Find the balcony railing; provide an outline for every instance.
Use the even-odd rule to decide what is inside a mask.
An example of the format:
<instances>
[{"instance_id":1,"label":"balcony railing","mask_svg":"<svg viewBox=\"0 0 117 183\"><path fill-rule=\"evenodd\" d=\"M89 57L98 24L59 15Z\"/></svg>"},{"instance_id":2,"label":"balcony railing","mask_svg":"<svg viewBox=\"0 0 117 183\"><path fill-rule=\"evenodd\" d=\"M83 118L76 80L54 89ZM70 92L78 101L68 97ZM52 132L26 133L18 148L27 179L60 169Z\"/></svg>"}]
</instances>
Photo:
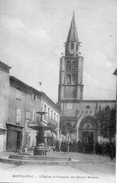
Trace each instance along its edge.
<instances>
[{"instance_id":1,"label":"balcony railing","mask_svg":"<svg viewBox=\"0 0 117 183\"><path fill-rule=\"evenodd\" d=\"M58 126L58 122L57 121L50 117L48 117L48 122L54 124L56 126Z\"/></svg>"},{"instance_id":2,"label":"balcony railing","mask_svg":"<svg viewBox=\"0 0 117 183\"><path fill-rule=\"evenodd\" d=\"M58 126L58 122L51 117L46 116L46 120L44 121L48 121L46 122L51 123L57 127ZM37 125L40 121L41 120L40 117L36 117L36 123Z\"/></svg>"}]
</instances>

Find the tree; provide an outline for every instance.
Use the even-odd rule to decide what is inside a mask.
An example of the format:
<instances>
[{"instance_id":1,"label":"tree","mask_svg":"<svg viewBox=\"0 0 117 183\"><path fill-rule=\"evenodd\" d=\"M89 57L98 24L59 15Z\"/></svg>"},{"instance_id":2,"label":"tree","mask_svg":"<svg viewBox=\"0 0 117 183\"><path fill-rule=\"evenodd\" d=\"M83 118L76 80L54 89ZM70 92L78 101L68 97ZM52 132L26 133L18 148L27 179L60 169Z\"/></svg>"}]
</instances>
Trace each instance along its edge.
<instances>
[{"instance_id":1,"label":"tree","mask_svg":"<svg viewBox=\"0 0 117 183\"><path fill-rule=\"evenodd\" d=\"M114 136L115 138L116 128L116 109L115 107L113 108L108 107L110 106L105 107L107 108L101 109L96 113L96 118L99 124L100 132L100 136L101 134L104 138L108 138L111 141Z\"/></svg>"},{"instance_id":2,"label":"tree","mask_svg":"<svg viewBox=\"0 0 117 183\"><path fill-rule=\"evenodd\" d=\"M73 126L69 123L67 123L65 132L67 135L67 132L70 136L71 139L71 134L75 132L76 132L76 128L75 125Z\"/></svg>"}]
</instances>

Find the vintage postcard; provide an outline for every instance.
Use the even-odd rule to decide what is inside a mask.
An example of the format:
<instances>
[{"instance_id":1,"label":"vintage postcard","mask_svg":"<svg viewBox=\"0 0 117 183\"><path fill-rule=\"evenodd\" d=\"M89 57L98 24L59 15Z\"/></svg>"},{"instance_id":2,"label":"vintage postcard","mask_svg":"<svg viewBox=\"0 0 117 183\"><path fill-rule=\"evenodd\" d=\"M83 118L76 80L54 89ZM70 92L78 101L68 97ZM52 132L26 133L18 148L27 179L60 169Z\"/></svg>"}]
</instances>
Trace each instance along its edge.
<instances>
[{"instance_id":1,"label":"vintage postcard","mask_svg":"<svg viewBox=\"0 0 117 183\"><path fill-rule=\"evenodd\" d=\"M116 137L117 103L117 0L25 0L0 0L0 182L8 183L12 182L16 183L37 182L90 182L97 183L99 182L112 183L116 182L116 174L115 170L116 164Z\"/></svg>"}]
</instances>

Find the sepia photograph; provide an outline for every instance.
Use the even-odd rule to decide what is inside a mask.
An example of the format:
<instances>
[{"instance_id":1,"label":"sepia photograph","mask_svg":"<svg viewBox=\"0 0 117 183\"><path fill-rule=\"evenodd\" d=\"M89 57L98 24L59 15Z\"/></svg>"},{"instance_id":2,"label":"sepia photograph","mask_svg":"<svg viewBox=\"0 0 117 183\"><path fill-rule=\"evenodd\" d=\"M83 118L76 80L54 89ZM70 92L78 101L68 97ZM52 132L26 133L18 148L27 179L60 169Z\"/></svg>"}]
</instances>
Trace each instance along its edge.
<instances>
[{"instance_id":1,"label":"sepia photograph","mask_svg":"<svg viewBox=\"0 0 117 183\"><path fill-rule=\"evenodd\" d=\"M117 0L0 0L0 183L60 183L77 182L86 183L116 183L116 134L117 112Z\"/></svg>"}]
</instances>

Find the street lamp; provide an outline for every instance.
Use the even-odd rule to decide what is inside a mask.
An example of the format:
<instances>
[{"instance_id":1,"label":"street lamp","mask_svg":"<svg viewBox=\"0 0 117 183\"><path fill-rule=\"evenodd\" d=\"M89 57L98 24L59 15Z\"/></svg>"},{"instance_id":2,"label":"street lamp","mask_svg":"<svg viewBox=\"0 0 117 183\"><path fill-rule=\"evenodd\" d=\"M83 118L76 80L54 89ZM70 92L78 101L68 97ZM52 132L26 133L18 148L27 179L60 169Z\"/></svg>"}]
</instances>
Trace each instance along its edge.
<instances>
[{"instance_id":1,"label":"street lamp","mask_svg":"<svg viewBox=\"0 0 117 183\"><path fill-rule=\"evenodd\" d=\"M69 153L69 130L67 133L67 153Z\"/></svg>"}]
</instances>

